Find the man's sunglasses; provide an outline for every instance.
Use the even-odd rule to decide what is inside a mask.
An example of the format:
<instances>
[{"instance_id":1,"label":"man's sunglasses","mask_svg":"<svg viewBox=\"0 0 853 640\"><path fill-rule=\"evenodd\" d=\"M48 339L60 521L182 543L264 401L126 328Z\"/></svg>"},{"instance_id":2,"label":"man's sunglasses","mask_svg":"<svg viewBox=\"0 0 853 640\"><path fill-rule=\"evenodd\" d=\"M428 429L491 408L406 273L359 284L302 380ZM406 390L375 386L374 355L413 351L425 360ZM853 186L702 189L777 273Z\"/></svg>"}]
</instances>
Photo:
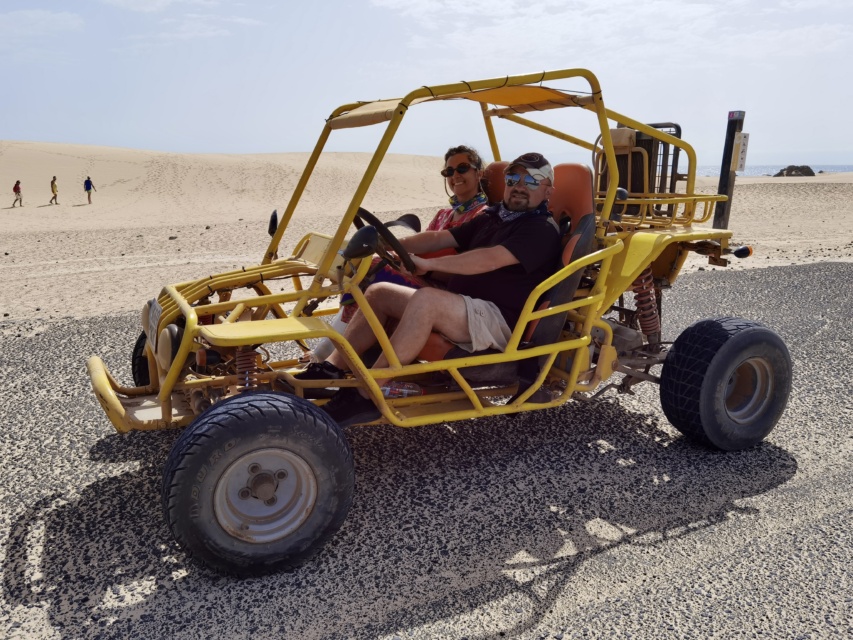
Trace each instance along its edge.
<instances>
[{"instance_id":1,"label":"man's sunglasses","mask_svg":"<svg viewBox=\"0 0 853 640\"><path fill-rule=\"evenodd\" d=\"M519 174L505 174L505 182L508 187L513 187L523 180L524 184L530 191L535 191L540 185L542 183L526 173L523 177Z\"/></svg>"},{"instance_id":2,"label":"man's sunglasses","mask_svg":"<svg viewBox=\"0 0 853 640\"><path fill-rule=\"evenodd\" d=\"M462 163L455 167L447 167L440 172L441 175L446 178L451 177L456 173L463 174L474 168L470 164L466 163Z\"/></svg>"}]
</instances>

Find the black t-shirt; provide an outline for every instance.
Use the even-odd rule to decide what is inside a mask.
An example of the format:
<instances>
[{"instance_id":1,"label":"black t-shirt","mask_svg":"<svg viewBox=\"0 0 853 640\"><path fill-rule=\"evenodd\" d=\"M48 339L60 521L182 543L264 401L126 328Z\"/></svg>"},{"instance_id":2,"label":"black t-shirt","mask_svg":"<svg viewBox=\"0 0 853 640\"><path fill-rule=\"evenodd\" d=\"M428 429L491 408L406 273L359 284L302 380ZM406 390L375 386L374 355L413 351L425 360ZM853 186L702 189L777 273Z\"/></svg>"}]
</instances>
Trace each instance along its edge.
<instances>
[{"instance_id":1,"label":"black t-shirt","mask_svg":"<svg viewBox=\"0 0 853 640\"><path fill-rule=\"evenodd\" d=\"M515 326L525 301L535 286L555 272L560 248L558 231L551 218L545 215L525 216L511 222L503 222L494 210L490 209L468 222L449 230L462 251L502 245L518 259L519 263L476 275L451 275L447 289L452 292L493 302L500 310L510 329Z\"/></svg>"}]
</instances>

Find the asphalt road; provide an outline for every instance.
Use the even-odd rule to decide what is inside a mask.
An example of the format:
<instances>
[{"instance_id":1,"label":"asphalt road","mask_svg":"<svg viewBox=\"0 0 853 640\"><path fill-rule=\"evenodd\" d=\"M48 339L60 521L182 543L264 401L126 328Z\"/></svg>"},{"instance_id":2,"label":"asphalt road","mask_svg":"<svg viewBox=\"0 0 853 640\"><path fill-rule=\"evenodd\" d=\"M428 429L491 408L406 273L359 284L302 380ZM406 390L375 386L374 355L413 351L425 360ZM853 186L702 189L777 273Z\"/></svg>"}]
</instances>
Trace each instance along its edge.
<instances>
[{"instance_id":1,"label":"asphalt road","mask_svg":"<svg viewBox=\"0 0 853 640\"><path fill-rule=\"evenodd\" d=\"M714 315L736 315L764 322L783 336L794 358L794 390L781 422L762 446L726 455L690 445L667 425L652 385L633 396L614 396L537 413L405 430L389 427L348 429L358 475L355 501L346 524L323 552L296 572L247 580L224 579L188 563L171 541L159 505L161 469L176 432L116 435L91 393L83 364L90 354L100 354L119 378L129 379L129 354L138 331L136 314L96 319L0 323L0 460L0 541L3 555L0 635L9 638L509 638L686 637L849 638L853 632L852 454L853 264L821 264L740 271L706 271L682 277L665 300L664 334L671 339L692 321Z\"/></svg>"}]
</instances>

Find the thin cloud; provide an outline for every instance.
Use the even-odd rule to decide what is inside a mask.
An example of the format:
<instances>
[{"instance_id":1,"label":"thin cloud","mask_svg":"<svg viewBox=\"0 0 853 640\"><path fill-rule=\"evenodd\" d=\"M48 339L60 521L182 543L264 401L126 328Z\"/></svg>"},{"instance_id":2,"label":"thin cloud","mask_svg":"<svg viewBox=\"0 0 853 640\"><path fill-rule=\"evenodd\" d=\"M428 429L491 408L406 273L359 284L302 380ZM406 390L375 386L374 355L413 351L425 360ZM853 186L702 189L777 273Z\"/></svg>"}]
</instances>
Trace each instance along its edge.
<instances>
[{"instance_id":1,"label":"thin cloud","mask_svg":"<svg viewBox=\"0 0 853 640\"><path fill-rule=\"evenodd\" d=\"M222 26L203 21L188 19L184 20L168 19L163 21L163 23L169 25L168 29L157 34L156 38L163 40L189 40L203 38L210 38L230 35L230 31Z\"/></svg>"},{"instance_id":2,"label":"thin cloud","mask_svg":"<svg viewBox=\"0 0 853 640\"><path fill-rule=\"evenodd\" d=\"M56 12L44 10L18 10L0 14L0 42L20 41L55 35L62 32L78 30L84 25L84 21L79 15L68 12Z\"/></svg>"},{"instance_id":3,"label":"thin cloud","mask_svg":"<svg viewBox=\"0 0 853 640\"><path fill-rule=\"evenodd\" d=\"M415 3L408 0L371 0L372 5L390 10L413 22L407 46L439 53L431 57L432 63L457 69L461 42L467 66L512 68L522 61L539 60L546 67L549 61L563 58L599 68L615 64L625 68L645 66L655 50L676 60L680 66L697 69L718 68L734 62L764 62L770 57L801 57L803 51L816 52L844 51L851 40L850 11L819 0L822 11L805 13L811 4L789 1L782 6L769 6L759 0L720 0L716 2L672 0L638 3L634 0L546 0L522 6L509 0L433 0L427 3Z\"/></svg>"},{"instance_id":4,"label":"thin cloud","mask_svg":"<svg viewBox=\"0 0 853 640\"><path fill-rule=\"evenodd\" d=\"M199 20L209 22L217 22L242 25L243 26L259 26L263 24L263 22L257 19L234 16L222 16L207 14L188 14L184 17L189 20Z\"/></svg>"},{"instance_id":5,"label":"thin cloud","mask_svg":"<svg viewBox=\"0 0 853 640\"><path fill-rule=\"evenodd\" d=\"M152 13L162 11L172 6L181 5L185 5L216 6L220 4L217 0L100 0L105 4L128 10L137 12Z\"/></svg>"},{"instance_id":6,"label":"thin cloud","mask_svg":"<svg viewBox=\"0 0 853 640\"><path fill-rule=\"evenodd\" d=\"M86 25L82 17L70 12L58 12L43 10L18 10L0 14L0 51L3 55L4 63L14 59L15 63L56 58L52 48L56 39L63 34L78 31Z\"/></svg>"},{"instance_id":7,"label":"thin cloud","mask_svg":"<svg viewBox=\"0 0 853 640\"><path fill-rule=\"evenodd\" d=\"M130 38L135 42L130 46L124 48L135 51L162 46L175 42L228 37L232 35L230 26L245 27L256 27L264 24L259 20L237 16L222 16L207 14L186 14L180 17L164 18L159 21L163 28L159 32L145 35L137 35Z\"/></svg>"}]
</instances>

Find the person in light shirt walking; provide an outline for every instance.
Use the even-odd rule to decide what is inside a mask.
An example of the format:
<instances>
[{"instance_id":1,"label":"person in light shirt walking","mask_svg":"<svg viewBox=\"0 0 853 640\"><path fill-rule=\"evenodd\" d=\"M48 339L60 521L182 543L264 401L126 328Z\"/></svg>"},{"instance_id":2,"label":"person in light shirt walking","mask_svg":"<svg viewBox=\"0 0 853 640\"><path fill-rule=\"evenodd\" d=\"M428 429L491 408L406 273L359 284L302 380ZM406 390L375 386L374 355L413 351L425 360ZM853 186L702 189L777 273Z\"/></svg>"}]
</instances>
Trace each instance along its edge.
<instances>
[{"instance_id":1,"label":"person in light shirt walking","mask_svg":"<svg viewBox=\"0 0 853 640\"><path fill-rule=\"evenodd\" d=\"M21 183L18 179L13 187L13 191L15 198L12 207L14 208L16 204L20 204L21 208L23 206Z\"/></svg>"}]
</instances>

